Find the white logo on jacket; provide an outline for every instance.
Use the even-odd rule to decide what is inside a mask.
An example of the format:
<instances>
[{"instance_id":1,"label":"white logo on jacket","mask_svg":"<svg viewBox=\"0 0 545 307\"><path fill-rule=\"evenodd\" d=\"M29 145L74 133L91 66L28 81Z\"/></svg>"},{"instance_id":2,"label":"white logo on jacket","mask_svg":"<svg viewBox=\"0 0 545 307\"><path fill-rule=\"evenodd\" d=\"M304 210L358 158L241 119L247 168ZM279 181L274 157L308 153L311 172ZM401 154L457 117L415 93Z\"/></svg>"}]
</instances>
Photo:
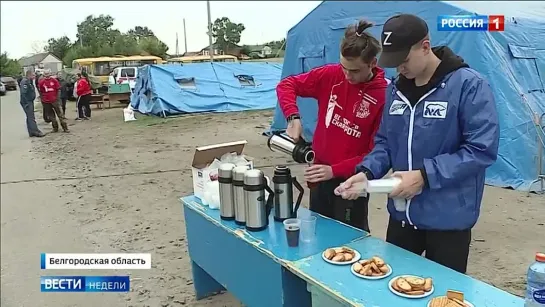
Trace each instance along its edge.
<instances>
[{"instance_id":1,"label":"white logo on jacket","mask_svg":"<svg viewBox=\"0 0 545 307\"><path fill-rule=\"evenodd\" d=\"M425 101L424 108L423 117L426 118L442 119L446 118L448 103L449 102L439 101Z\"/></svg>"},{"instance_id":2,"label":"white logo on jacket","mask_svg":"<svg viewBox=\"0 0 545 307\"><path fill-rule=\"evenodd\" d=\"M407 107L407 105L405 102L398 100L394 100L391 105L389 109L389 115L403 115L403 114Z\"/></svg>"},{"instance_id":3,"label":"white logo on jacket","mask_svg":"<svg viewBox=\"0 0 545 307\"><path fill-rule=\"evenodd\" d=\"M337 102L338 95L332 93L337 85L341 85L344 81L339 83L332 86L328 103L326 115L325 120L325 125L327 129L331 124L343 130L346 134L357 138L361 138L361 133L359 130L359 126L354 124L350 121L339 114L335 112L336 108L343 110L342 106L340 106Z\"/></svg>"}]
</instances>

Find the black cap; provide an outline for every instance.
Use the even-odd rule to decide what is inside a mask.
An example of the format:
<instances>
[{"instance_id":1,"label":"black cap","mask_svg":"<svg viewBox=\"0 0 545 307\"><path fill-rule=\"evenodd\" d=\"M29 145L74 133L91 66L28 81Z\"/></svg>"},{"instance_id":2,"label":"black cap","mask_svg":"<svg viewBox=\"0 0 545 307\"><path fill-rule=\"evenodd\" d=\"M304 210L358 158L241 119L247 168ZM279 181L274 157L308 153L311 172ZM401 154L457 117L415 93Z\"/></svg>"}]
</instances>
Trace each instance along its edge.
<instances>
[{"instance_id":1,"label":"black cap","mask_svg":"<svg viewBox=\"0 0 545 307\"><path fill-rule=\"evenodd\" d=\"M381 38L382 52L378 62L379 66L387 68L394 68L400 65L407 57L410 51L411 47L423 39L428 35L428 26L424 20L414 15L408 14L401 14L392 17L386 21L383 27Z\"/></svg>"}]
</instances>

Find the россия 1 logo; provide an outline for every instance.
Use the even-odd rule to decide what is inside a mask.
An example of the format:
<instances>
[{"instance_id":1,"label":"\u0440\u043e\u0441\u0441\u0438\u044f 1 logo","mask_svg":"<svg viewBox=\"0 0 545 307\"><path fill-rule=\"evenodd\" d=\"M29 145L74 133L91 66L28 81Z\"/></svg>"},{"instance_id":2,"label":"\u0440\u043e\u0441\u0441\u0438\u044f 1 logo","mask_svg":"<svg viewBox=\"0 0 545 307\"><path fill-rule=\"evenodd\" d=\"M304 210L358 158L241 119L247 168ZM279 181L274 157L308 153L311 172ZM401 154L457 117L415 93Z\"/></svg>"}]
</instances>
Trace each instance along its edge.
<instances>
[{"instance_id":1,"label":"\u0440\u043e\u0441\u0441\u0438\u044f 1 logo","mask_svg":"<svg viewBox=\"0 0 545 307\"><path fill-rule=\"evenodd\" d=\"M504 31L505 23L505 17L502 15L439 15L437 21L437 27L438 31L490 31L488 32L497 31Z\"/></svg>"}]
</instances>

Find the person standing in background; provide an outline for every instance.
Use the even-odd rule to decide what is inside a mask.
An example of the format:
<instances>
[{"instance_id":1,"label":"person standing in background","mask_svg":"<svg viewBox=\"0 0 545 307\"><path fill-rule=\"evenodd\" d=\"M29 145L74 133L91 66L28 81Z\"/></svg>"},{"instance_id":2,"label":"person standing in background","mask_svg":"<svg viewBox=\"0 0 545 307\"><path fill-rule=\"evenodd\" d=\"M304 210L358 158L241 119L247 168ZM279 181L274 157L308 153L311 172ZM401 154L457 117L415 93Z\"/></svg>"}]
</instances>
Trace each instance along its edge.
<instances>
[{"instance_id":1,"label":"person standing in background","mask_svg":"<svg viewBox=\"0 0 545 307\"><path fill-rule=\"evenodd\" d=\"M36 122L35 118L34 107L34 101L36 97L36 91L34 87L34 80L35 76L33 70L28 70L23 78L20 83L20 103L25 113L26 117L26 124L29 137L43 137L44 135L39 129Z\"/></svg>"},{"instance_id":2,"label":"person standing in background","mask_svg":"<svg viewBox=\"0 0 545 307\"><path fill-rule=\"evenodd\" d=\"M334 189L342 182L355 173L357 163L370 152L374 145L373 138L378 129L384 104L387 81L384 77L384 71L377 64L377 56L381 49L380 42L365 30L373 25L363 20L357 24L347 27L340 48L340 64L330 64L315 68L305 73L284 78L277 86L277 94L280 107L288 122L287 135L296 141L300 139L303 127L296 100L297 97L307 97L316 98L318 105L317 123L312 144L316 156L314 163L306 169L304 175L310 189L310 210L369 232L368 215L368 197L362 197L352 200L344 200L334 194Z\"/></svg>"},{"instance_id":3,"label":"person standing in background","mask_svg":"<svg viewBox=\"0 0 545 307\"><path fill-rule=\"evenodd\" d=\"M58 132L58 123L55 116L59 118L59 120L64 132L69 132L69 130L63 113L60 106L58 98L61 85L57 79L51 77L49 70L44 73L44 78L41 79L39 83L39 90L46 115L50 119L53 128L53 132Z\"/></svg>"},{"instance_id":4,"label":"person standing in background","mask_svg":"<svg viewBox=\"0 0 545 307\"><path fill-rule=\"evenodd\" d=\"M66 119L65 113L66 111L66 103L68 94L67 93L68 89L67 88L67 83L62 76L61 72L58 72L57 75L57 79L59 82L61 87L60 88L59 94L60 94L59 98L61 103L61 106L63 113Z\"/></svg>"},{"instance_id":5,"label":"person standing in background","mask_svg":"<svg viewBox=\"0 0 545 307\"><path fill-rule=\"evenodd\" d=\"M78 97L78 101L77 105L78 111L78 119L89 120L91 117L91 112L90 103L92 91L91 85L86 72L83 72L77 82L76 92Z\"/></svg>"}]
</instances>

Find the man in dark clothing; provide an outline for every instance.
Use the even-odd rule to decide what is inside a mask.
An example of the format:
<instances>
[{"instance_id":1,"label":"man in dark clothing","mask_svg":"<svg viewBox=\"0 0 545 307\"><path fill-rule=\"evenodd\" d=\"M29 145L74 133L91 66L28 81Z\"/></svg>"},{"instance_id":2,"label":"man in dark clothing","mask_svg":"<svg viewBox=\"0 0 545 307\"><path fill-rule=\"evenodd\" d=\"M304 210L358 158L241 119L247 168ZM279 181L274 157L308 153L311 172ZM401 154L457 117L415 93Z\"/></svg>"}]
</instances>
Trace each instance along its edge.
<instances>
[{"instance_id":1,"label":"man in dark clothing","mask_svg":"<svg viewBox=\"0 0 545 307\"><path fill-rule=\"evenodd\" d=\"M26 122L28 133L30 137L43 137L44 135L39 129L36 123L34 112L34 101L36 97L36 93L34 85L34 80L35 76L33 71L30 70L26 72L26 77L21 80L20 85L20 103L26 115Z\"/></svg>"},{"instance_id":2,"label":"man in dark clothing","mask_svg":"<svg viewBox=\"0 0 545 307\"><path fill-rule=\"evenodd\" d=\"M479 217L485 182L485 170L496 161L499 147L499 120L492 90L488 82L446 46L432 47L426 22L415 15L403 14L392 17L384 23L382 34L382 52L378 65L397 69L399 75L388 90L381 126L375 138L375 146L357 167L358 174L349 179L335 191L350 200L359 194L349 190L351 186L375 178L382 178L391 169L401 182L390 194L387 206L390 216L386 237L386 241L419 255L425 254L426 258L462 273L466 273L471 237L471 232Z\"/></svg>"},{"instance_id":3,"label":"man in dark clothing","mask_svg":"<svg viewBox=\"0 0 545 307\"><path fill-rule=\"evenodd\" d=\"M61 72L58 72L57 75L57 79L59 82L61 86L59 93L59 98L61 103L61 107L63 112L63 115L65 115L66 107L67 95L68 91L67 87L67 83L62 77Z\"/></svg>"}]
</instances>

